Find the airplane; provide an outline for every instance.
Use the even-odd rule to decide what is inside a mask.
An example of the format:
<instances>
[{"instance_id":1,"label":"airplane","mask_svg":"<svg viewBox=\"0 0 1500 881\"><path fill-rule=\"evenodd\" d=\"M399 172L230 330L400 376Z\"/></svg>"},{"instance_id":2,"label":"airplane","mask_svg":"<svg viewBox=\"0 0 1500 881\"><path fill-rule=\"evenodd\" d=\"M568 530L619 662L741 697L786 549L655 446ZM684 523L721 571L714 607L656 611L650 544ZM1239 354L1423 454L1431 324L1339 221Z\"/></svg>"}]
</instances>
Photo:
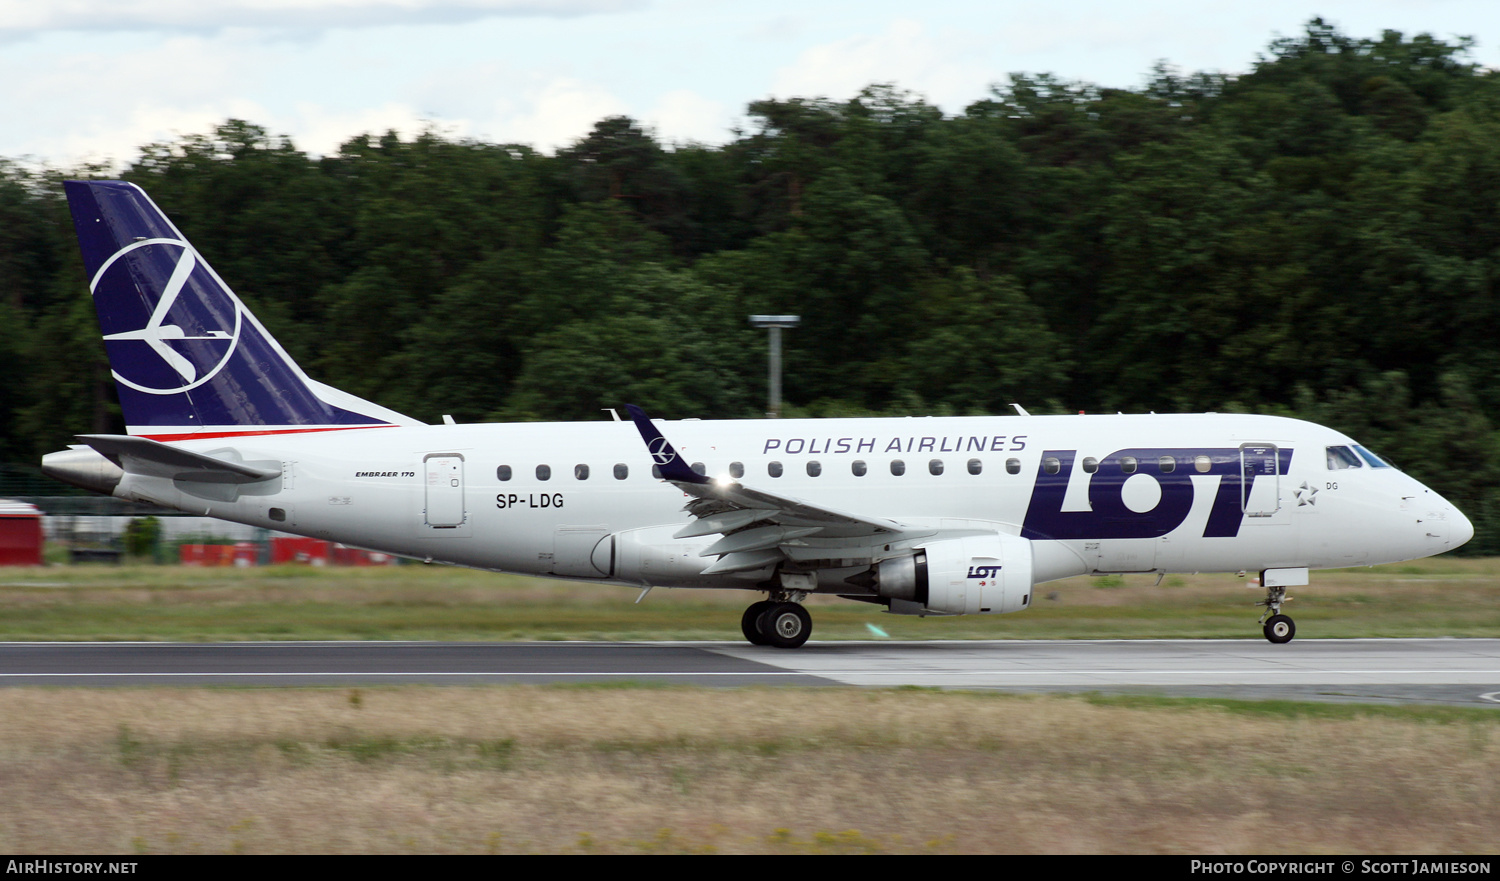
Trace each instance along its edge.
<instances>
[{"instance_id":1,"label":"airplane","mask_svg":"<svg viewBox=\"0 0 1500 881\"><path fill-rule=\"evenodd\" d=\"M1265 594L1260 624L1270 643L1288 643L1297 629L1282 609L1288 587L1309 584L1308 570L1402 561L1452 551L1473 537L1472 523L1448 501L1342 433L1300 419L1242 414L1026 415L906 418L656 421L631 404L628 419L580 423L426 424L310 379L141 188L121 181L67 181L65 187L127 428L126 435L79 435L77 444L43 457L44 473L78 487L175 510L373 549L429 562L641 588L733 588L763 593L741 616L742 633L752 644L796 649L812 632L806 596L833 595L914 616L1011 613L1033 605L1037 584L1084 574L1258 572Z\"/></svg>"}]
</instances>

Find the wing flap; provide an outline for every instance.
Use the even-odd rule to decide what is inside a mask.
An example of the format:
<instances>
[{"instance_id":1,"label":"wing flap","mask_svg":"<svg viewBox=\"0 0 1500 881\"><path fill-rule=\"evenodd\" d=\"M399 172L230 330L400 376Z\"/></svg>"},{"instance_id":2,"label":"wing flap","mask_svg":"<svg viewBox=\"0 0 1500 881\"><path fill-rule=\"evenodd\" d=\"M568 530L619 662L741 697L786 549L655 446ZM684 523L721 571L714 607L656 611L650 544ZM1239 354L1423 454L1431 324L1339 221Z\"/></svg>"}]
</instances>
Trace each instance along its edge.
<instances>
[{"instance_id":1,"label":"wing flap","mask_svg":"<svg viewBox=\"0 0 1500 881\"><path fill-rule=\"evenodd\" d=\"M778 548L784 543L822 531L819 526L795 528L775 525L770 525L741 531L731 532L701 552L700 556L726 555L741 552L757 551Z\"/></svg>"},{"instance_id":2,"label":"wing flap","mask_svg":"<svg viewBox=\"0 0 1500 881\"><path fill-rule=\"evenodd\" d=\"M736 482L720 484L712 481L706 484L683 484L671 480L686 492L701 498L725 502L737 509L744 508L773 509L776 522L786 525L852 526L869 535L902 532L904 527L895 521L858 515L788 496L746 487Z\"/></svg>"},{"instance_id":3,"label":"wing flap","mask_svg":"<svg viewBox=\"0 0 1500 881\"><path fill-rule=\"evenodd\" d=\"M703 536L718 533L727 533L776 515L778 511L771 509L746 508L726 511L716 514L699 515L695 520L674 534L674 538L682 539Z\"/></svg>"},{"instance_id":4,"label":"wing flap","mask_svg":"<svg viewBox=\"0 0 1500 881\"><path fill-rule=\"evenodd\" d=\"M777 564L785 558L779 550L774 548L764 550L729 553L701 571L703 575L724 574L762 569Z\"/></svg>"}]
</instances>

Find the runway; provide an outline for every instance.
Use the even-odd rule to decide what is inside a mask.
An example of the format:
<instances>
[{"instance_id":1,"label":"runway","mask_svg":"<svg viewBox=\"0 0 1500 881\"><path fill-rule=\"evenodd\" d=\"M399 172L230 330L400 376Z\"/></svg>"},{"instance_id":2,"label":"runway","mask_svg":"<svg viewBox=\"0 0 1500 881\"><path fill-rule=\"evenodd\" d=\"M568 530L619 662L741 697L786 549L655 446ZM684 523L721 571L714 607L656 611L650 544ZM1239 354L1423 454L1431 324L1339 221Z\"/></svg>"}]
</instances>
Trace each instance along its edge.
<instances>
[{"instance_id":1,"label":"runway","mask_svg":"<svg viewBox=\"0 0 1500 881\"><path fill-rule=\"evenodd\" d=\"M1140 692L1173 695L1500 706L1500 639L1300 640L1281 646L1248 640L813 642L794 652L736 643L586 643L276 642L199 644L171 643L0 643L0 686L63 686L220 685L243 686L609 682L641 682L721 687L764 686L910 686L1040 692Z\"/></svg>"}]
</instances>

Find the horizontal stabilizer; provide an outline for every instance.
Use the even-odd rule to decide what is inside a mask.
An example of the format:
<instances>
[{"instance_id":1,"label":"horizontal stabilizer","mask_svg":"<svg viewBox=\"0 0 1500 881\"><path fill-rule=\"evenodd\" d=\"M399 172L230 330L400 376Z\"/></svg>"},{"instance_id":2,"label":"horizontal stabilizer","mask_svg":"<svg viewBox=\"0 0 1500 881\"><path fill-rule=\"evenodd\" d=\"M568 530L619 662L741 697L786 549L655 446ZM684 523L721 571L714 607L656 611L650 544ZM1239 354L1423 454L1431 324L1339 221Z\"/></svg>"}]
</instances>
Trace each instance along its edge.
<instances>
[{"instance_id":1,"label":"horizontal stabilizer","mask_svg":"<svg viewBox=\"0 0 1500 881\"><path fill-rule=\"evenodd\" d=\"M193 452L138 436L114 435L82 435L77 438L117 465L127 473L203 483L246 484L281 477L281 468L267 468Z\"/></svg>"}]
</instances>

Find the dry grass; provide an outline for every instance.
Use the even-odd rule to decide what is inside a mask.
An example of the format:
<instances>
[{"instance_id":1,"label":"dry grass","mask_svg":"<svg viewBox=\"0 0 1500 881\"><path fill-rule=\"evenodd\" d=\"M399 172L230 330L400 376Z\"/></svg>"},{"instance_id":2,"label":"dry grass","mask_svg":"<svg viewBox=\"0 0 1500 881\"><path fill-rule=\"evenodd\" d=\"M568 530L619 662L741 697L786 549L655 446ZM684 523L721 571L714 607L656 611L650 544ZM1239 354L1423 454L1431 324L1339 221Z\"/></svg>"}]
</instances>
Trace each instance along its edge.
<instances>
[{"instance_id":1,"label":"dry grass","mask_svg":"<svg viewBox=\"0 0 1500 881\"><path fill-rule=\"evenodd\" d=\"M17 852L951 852L1412 853L1495 852L1500 823L1500 715L1456 712L1446 717L1340 710L1345 715L1242 713L1211 707L1141 709L1080 699L908 691L409 687L358 690L5 689L0 700L0 851Z\"/></svg>"}]
</instances>

